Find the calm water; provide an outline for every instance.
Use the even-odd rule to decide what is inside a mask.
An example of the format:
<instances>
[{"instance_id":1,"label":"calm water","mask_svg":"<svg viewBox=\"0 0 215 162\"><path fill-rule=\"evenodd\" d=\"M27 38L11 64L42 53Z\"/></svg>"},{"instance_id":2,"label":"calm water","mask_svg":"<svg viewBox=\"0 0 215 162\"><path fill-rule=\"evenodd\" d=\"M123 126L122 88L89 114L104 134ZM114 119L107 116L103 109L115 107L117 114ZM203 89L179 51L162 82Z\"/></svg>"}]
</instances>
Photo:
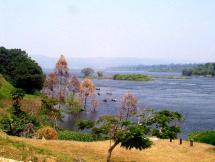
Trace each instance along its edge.
<instances>
[{"instance_id":1,"label":"calm water","mask_svg":"<svg viewBox=\"0 0 215 162\"><path fill-rule=\"evenodd\" d=\"M172 79L156 79L152 81L145 82L139 81L126 81L104 80L94 80L96 87L100 88L100 96L97 96L100 102L99 108L96 113L92 113L89 111L76 115L65 115L63 124L61 122L61 126L67 129L73 129L76 122L80 119L97 119L101 115L112 115L117 113L117 109L119 106L121 97L127 92L131 92L135 94L138 98L139 110L146 108L152 108L156 110L167 109L177 111L183 113L186 117L186 118L182 126L182 132L179 136L186 138L189 133L193 131L200 130L215 130L215 78L194 77L191 79L182 80ZM173 75L176 76L181 75L177 73L147 73L154 76L169 76ZM117 102L112 102L111 99L117 99ZM103 99L107 99L109 102L103 102ZM118 73L116 72L109 72L109 74ZM107 95L107 93L112 93L112 95ZM145 72L139 72L143 73L147 74Z\"/></svg>"}]
</instances>

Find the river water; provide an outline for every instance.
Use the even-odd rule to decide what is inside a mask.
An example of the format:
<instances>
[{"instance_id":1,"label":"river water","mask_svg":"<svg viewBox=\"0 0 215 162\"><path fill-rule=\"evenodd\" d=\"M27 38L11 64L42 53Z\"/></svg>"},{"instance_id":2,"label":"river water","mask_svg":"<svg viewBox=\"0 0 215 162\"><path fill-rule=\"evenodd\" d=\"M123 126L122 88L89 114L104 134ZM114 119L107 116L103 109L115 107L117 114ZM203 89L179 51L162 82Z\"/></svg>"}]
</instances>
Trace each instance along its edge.
<instances>
[{"instance_id":1,"label":"river water","mask_svg":"<svg viewBox=\"0 0 215 162\"><path fill-rule=\"evenodd\" d=\"M78 120L83 119L97 119L101 115L113 115L118 112L118 108L120 104L120 100L125 93L130 92L134 93L138 98L138 110L153 108L151 109L158 110L165 109L177 111L183 113L185 116L185 120L182 125L182 132L178 137L186 138L189 133L194 131L207 130L215 130L215 78L205 77L193 77L190 79L173 79L157 78L151 81L122 81L106 79L102 80L93 80L94 84L100 89L100 96L97 96L99 103L99 108L96 113L89 110L87 112L83 112L79 114L73 115L66 114L64 117L63 123L59 124L64 128L74 130L76 124ZM180 73L172 73L134 72L137 73L141 73L150 75L155 76L180 76ZM111 75L119 72L113 72L107 72L107 75ZM121 73L135 73L133 72L120 72ZM107 103L102 101L107 98ZM116 102L111 101L111 99L116 99Z\"/></svg>"}]
</instances>

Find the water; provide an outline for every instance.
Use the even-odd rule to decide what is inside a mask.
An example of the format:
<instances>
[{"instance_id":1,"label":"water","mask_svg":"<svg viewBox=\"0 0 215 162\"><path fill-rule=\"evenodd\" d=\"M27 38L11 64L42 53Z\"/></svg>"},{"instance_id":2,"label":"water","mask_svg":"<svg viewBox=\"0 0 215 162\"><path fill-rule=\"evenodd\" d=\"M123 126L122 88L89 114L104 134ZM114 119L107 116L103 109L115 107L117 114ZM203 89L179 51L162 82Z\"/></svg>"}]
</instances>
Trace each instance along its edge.
<instances>
[{"instance_id":1,"label":"water","mask_svg":"<svg viewBox=\"0 0 215 162\"><path fill-rule=\"evenodd\" d=\"M166 79L158 78L154 80L145 82L141 81L130 81L102 80L93 80L94 84L101 89L100 91L101 95L97 96L100 103L98 111L96 113L92 113L89 111L76 115L65 115L64 121L61 126L67 129L74 129L76 122L80 119L97 119L101 115L113 115L117 113L117 109L119 106L121 97L127 92L131 92L138 97L138 104L139 110L146 108L152 108L156 110L167 109L177 111L182 113L186 116L182 126L182 132L179 136L183 138L187 138L187 136L190 132L204 130L215 130L215 78L198 77L194 77L191 79L180 80L174 79ZM149 75L158 76L180 76L180 73L146 73ZM112 102L111 99L117 99L117 102ZM108 100L108 102L103 102L104 98ZM117 73L119 72L109 72L109 74ZM107 95L108 92L113 94L111 95ZM138 72L141 73L145 73L147 72Z\"/></svg>"}]
</instances>

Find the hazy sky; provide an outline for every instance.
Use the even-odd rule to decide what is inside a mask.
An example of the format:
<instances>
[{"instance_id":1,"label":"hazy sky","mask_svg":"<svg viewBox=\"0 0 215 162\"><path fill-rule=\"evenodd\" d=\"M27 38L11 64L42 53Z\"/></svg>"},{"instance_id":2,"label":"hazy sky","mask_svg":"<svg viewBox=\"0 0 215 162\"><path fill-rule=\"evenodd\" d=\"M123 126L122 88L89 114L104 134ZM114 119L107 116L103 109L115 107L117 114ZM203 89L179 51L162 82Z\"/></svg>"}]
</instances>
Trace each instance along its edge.
<instances>
[{"instance_id":1,"label":"hazy sky","mask_svg":"<svg viewBox=\"0 0 215 162\"><path fill-rule=\"evenodd\" d=\"M7 48L20 48L24 49L31 55L43 55L55 57L62 53L69 57L135 57L165 59L175 61L200 62L215 61L215 0L0 0L0 46L4 46Z\"/></svg>"}]
</instances>

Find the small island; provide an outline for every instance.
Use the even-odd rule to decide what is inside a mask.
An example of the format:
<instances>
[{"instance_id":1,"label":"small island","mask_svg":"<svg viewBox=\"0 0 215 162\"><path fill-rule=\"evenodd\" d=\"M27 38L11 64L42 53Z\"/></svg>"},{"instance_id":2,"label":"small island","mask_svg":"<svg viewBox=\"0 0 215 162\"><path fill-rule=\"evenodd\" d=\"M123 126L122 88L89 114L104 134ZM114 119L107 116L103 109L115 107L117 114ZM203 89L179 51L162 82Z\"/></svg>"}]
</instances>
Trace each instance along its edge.
<instances>
[{"instance_id":1,"label":"small island","mask_svg":"<svg viewBox=\"0 0 215 162\"><path fill-rule=\"evenodd\" d=\"M123 80L138 81L149 81L154 79L150 76L145 75L141 74L115 74L113 77L114 80Z\"/></svg>"}]
</instances>

